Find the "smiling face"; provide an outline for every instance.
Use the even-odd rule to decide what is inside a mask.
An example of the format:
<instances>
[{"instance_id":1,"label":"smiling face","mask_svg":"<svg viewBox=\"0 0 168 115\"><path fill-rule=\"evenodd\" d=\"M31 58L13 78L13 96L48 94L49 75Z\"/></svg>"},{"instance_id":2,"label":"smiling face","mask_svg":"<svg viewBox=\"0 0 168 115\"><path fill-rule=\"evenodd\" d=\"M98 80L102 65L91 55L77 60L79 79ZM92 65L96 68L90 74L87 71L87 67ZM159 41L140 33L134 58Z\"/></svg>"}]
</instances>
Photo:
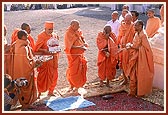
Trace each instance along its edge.
<instances>
[{"instance_id":1,"label":"smiling face","mask_svg":"<svg viewBox=\"0 0 168 115\"><path fill-rule=\"evenodd\" d=\"M45 32L49 35L51 35L53 31L53 28L45 28Z\"/></svg>"},{"instance_id":2,"label":"smiling face","mask_svg":"<svg viewBox=\"0 0 168 115\"><path fill-rule=\"evenodd\" d=\"M46 34L51 35L53 32L54 26L54 22L50 21L46 21L44 25Z\"/></svg>"}]
</instances>

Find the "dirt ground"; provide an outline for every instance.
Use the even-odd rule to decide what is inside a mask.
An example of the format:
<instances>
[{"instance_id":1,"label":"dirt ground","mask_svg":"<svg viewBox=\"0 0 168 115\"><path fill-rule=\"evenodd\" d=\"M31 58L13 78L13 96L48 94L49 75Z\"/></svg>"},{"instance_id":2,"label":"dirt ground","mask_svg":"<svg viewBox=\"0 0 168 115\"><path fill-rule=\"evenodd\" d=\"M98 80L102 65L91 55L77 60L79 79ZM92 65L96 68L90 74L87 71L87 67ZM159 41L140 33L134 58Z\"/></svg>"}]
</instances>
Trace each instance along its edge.
<instances>
[{"instance_id":1,"label":"dirt ground","mask_svg":"<svg viewBox=\"0 0 168 115\"><path fill-rule=\"evenodd\" d=\"M88 61L87 80L86 84L87 83L93 83L99 81L99 79L97 73L97 54L98 50L96 44L96 38L98 33L103 30L103 28L107 21L111 19L111 13L114 12L109 9L111 8L97 7L85 7L81 8L61 9L54 10L56 9L44 10L26 10L18 11L4 12L4 16L3 17L4 23L7 27L7 37L8 43L10 43L10 39L12 32L15 28L20 28L21 24L23 23L27 23L31 25L31 30L32 28L31 34L34 38L36 42L37 38L37 36L44 28L44 22L47 21L54 21L55 25L54 32L56 32L60 38L60 45L62 49L62 52L60 53L58 71L58 75L57 89L59 89L60 90L69 86L69 84L66 78L67 59L65 54L63 50L64 50L64 36L66 29L69 25L71 21L71 20L76 19L80 21L80 25L81 29L82 30L86 40L89 45L89 47L85 53L85 55ZM163 104L163 95L159 96L158 98L158 91L153 91L157 93L157 97L153 96L152 94L151 99L154 100L158 99L158 101L162 106ZM141 14L139 19L143 19L145 23L146 21L146 15L142 14ZM117 77L121 71L117 71ZM164 91L161 91L162 95ZM155 100L154 103L156 103Z\"/></svg>"},{"instance_id":2,"label":"dirt ground","mask_svg":"<svg viewBox=\"0 0 168 115\"><path fill-rule=\"evenodd\" d=\"M4 23L7 27L7 37L8 43L10 43L10 39L12 32L15 28L20 28L21 24L25 22L31 25L31 30L32 28L31 34L34 38L36 42L38 33L40 33L44 28L44 22L47 21L54 21L55 23L55 28L54 32L55 32L59 35L60 39L60 46L62 47L62 51L60 54L59 61L59 65L58 69L59 75L57 87L59 89L68 86L68 83L65 75L67 66L67 61L66 56L63 50L64 48L64 34L71 21L71 20L76 19L80 21L80 26L82 30L86 40L88 42L89 46L88 50L84 53L88 61L87 82L93 82L98 80L97 71L97 54L96 39L98 32L102 31L104 26L109 19L110 21L112 11L108 8L94 7L86 7L82 8L78 8L50 10L30 10L18 11L4 12Z\"/></svg>"}]
</instances>

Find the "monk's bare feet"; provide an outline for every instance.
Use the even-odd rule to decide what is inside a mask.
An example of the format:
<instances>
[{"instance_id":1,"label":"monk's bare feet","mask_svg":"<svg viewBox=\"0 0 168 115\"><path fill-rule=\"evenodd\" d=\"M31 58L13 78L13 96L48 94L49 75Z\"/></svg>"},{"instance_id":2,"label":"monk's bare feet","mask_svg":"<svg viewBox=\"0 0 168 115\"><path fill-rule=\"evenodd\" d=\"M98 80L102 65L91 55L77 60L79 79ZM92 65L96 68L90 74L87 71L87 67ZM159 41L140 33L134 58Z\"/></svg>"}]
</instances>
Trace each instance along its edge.
<instances>
[{"instance_id":1,"label":"monk's bare feet","mask_svg":"<svg viewBox=\"0 0 168 115\"><path fill-rule=\"evenodd\" d=\"M110 83L108 79L107 78L106 87L111 88L113 87L109 85L111 84Z\"/></svg>"},{"instance_id":2,"label":"monk's bare feet","mask_svg":"<svg viewBox=\"0 0 168 115\"><path fill-rule=\"evenodd\" d=\"M40 91L38 94L37 100L38 99L40 99L41 93Z\"/></svg>"},{"instance_id":3,"label":"monk's bare feet","mask_svg":"<svg viewBox=\"0 0 168 115\"><path fill-rule=\"evenodd\" d=\"M103 87L103 83L104 84L102 80L100 80L99 87Z\"/></svg>"},{"instance_id":4,"label":"monk's bare feet","mask_svg":"<svg viewBox=\"0 0 168 115\"><path fill-rule=\"evenodd\" d=\"M111 88L113 87L109 84L106 84L106 87Z\"/></svg>"}]
</instances>

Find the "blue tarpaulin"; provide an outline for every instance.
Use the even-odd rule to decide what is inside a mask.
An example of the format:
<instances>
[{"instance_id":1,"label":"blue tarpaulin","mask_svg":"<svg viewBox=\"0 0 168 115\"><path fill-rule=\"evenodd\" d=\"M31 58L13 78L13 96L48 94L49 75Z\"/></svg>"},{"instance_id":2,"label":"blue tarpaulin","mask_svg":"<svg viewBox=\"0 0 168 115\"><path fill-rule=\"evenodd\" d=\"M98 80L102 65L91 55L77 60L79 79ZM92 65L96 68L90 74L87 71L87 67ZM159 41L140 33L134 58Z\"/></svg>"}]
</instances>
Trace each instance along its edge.
<instances>
[{"instance_id":1,"label":"blue tarpaulin","mask_svg":"<svg viewBox=\"0 0 168 115\"><path fill-rule=\"evenodd\" d=\"M95 105L94 103L89 101L85 99L80 96L72 96L64 98L60 98L53 100L49 100L45 101L46 105L50 108L55 111L63 111L70 110L78 108L82 108Z\"/></svg>"}]
</instances>

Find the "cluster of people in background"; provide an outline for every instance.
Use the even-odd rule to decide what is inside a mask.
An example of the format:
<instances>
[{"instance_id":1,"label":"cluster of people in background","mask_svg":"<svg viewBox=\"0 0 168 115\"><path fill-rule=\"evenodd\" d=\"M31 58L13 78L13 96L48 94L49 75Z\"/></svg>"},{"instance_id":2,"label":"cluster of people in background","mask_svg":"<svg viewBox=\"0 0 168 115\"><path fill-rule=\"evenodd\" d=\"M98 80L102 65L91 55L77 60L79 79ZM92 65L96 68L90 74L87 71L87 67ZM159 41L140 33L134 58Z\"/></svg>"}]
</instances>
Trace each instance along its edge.
<instances>
[{"instance_id":1,"label":"cluster of people in background","mask_svg":"<svg viewBox=\"0 0 168 115\"><path fill-rule=\"evenodd\" d=\"M124 79L121 85L127 84L129 79L129 96L143 96L149 94L152 90L152 86L154 71L154 67L153 56L152 51L149 44L148 39L152 38L157 32L163 22L163 5L161 11L161 19L155 16L154 10L149 9L147 12L148 19L145 29L143 21L138 19L139 13L136 11L129 11L129 7L126 5L123 6L121 17L117 11L112 12L111 16L111 20L103 27L103 31L98 33L96 40L98 51L97 65L98 67L98 75L100 79L100 87L104 87L104 80L107 87L111 88L110 81L115 78L116 74L116 67L118 63L122 71L122 75ZM53 92L57 84L58 74L58 68L59 52L50 52L47 43L51 37L55 39L59 40L59 36L53 32L54 28L54 23L51 21L46 21L44 24L44 30L40 33L38 35L36 43L31 35L31 28L29 24L23 23L20 28L15 29L12 34L11 41L10 45L8 45L5 38L7 29L5 25L4 28L4 73L6 77L8 75L12 77L8 81L14 80L24 76L28 81L28 85L21 87L20 88L18 96L19 101L23 108L29 108L33 102L40 98L41 93L48 91L48 96L55 96ZM70 85L70 91L75 90L73 89L83 87L87 80L86 74L87 70L87 61L84 53L87 49L89 45L86 41L84 36L82 30L80 30L80 22L77 20L72 20L70 24L65 33L64 40L65 49L64 50L67 56L68 64L66 75L68 81ZM34 60L35 55L51 55L54 57L47 61ZM5 95L11 92L7 90L9 84L4 87L5 89L4 98L10 100L4 105L12 104L14 103L12 99L9 99L10 95ZM34 78L36 71L38 71L37 79Z\"/></svg>"}]
</instances>

